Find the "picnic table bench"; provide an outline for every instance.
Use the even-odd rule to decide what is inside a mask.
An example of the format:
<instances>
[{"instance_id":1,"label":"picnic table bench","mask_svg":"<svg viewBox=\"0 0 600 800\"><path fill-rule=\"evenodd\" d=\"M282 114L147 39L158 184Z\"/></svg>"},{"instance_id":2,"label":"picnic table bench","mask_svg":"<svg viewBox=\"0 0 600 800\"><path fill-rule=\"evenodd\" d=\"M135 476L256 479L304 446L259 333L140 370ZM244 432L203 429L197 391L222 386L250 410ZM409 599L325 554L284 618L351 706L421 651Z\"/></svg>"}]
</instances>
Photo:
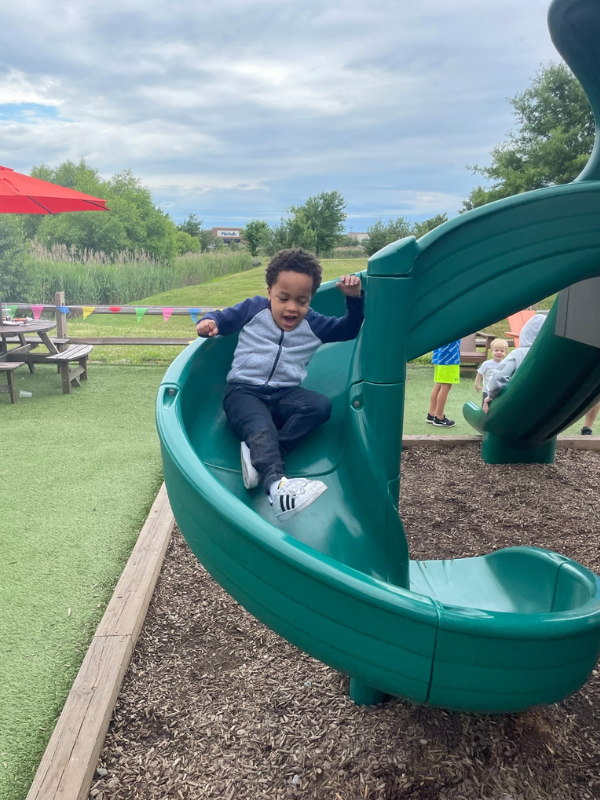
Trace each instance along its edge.
<instances>
[{"instance_id":1,"label":"picnic table bench","mask_svg":"<svg viewBox=\"0 0 600 800\"><path fill-rule=\"evenodd\" d=\"M65 350L54 355L46 356L45 361L51 363L56 363L62 380L63 393L67 394L70 393L72 385L77 387L81 386L79 376L83 380L87 380L87 364L89 353L93 350L93 345L72 345ZM70 362L77 362L78 366L72 369L70 367Z\"/></svg>"},{"instance_id":2,"label":"picnic table bench","mask_svg":"<svg viewBox=\"0 0 600 800\"><path fill-rule=\"evenodd\" d=\"M10 392L11 403L15 404L17 400L16 385L14 372L18 367L23 366L26 362L19 362L16 361L12 362L0 362L0 372L5 372L7 376L8 382L8 386L0 385L0 392Z\"/></svg>"},{"instance_id":3,"label":"picnic table bench","mask_svg":"<svg viewBox=\"0 0 600 800\"><path fill-rule=\"evenodd\" d=\"M481 364L488 359L489 349L491 342L496 336L479 331L478 332L462 338L460 345L460 364L473 366ZM477 346L481 340L484 350L478 350Z\"/></svg>"}]
</instances>

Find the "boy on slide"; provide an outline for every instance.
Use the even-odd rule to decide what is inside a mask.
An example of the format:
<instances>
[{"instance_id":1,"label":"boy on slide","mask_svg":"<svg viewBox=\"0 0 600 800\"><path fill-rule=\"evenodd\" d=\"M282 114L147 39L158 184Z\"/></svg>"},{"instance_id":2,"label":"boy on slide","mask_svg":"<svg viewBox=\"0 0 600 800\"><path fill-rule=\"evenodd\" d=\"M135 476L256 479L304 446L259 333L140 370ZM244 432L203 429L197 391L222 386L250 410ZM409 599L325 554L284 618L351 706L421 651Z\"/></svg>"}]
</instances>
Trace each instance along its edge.
<instances>
[{"instance_id":1,"label":"boy on slide","mask_svg":"<svg viewBox=\"0 0 600 800\"><path fill-rule=\"evenodd\" d=\"M270 500L278 519L283 520L296 514L316 500L327 488L324 482L287 477L283 459L298 443L326 421L331 414L331 404L326 396L300 387L311 357L321 344L351 340L358 336L364 317L364 297L359 276L343 275L336 285L346 297L346 315L340 318L323 316L310 308L310 301L322 282L322 268L316 257L299 248L281 250L271 260L266 271L268 297L255 296L229 308L207 313L197 325L198 335L204 337L240 333L227 383L223 405L228 422L241 442L241 462L244 485L249 490L261 483Z\"/></svg>"}]
</instances>

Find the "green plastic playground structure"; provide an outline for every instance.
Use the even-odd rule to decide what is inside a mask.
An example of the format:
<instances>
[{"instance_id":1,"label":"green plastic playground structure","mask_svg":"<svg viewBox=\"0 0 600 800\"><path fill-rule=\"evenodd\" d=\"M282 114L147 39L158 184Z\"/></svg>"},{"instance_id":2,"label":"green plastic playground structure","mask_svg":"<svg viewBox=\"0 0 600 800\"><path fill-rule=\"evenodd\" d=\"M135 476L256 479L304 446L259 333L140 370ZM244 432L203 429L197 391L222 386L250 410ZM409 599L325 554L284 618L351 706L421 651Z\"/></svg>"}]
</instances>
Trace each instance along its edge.
<instances>
[{"instance_id":1,"label":"green plastic playground structure","mask_svg":"<svg viewBox=\"0 0 600 800\"><path fill-rule=\"evenodd\" d=\"M489 463L553 463L556 447L556 436L585 413L600 397L600 349L555 335L557 300L533 347L517 373L499 397L494 400L487 415L474 403L465 404L463 412L467 421L482 434L482 458ZM504 261L508 273L522 257L528 258L529 267L526 279L539 300L543 296L537 293L536 277L540 274L560 273L561 281L554 281L557 290L600 273L598 194L600 190L600 140L597 135L591 158L580 176L571 184L512 198L509 202L532 198L535 204L552 196L552 209L546 221L554 228L539 236L529 229L540 224L531 205L524 209L521 221L533 240L522 244L527 250L520 250L516 240L514 250ZM579 79L590 101L598 131L600 121L600 7L594 0L556 0L549 9L549 26L554 43ZM525 292L522 307L535 301L531 292Z\"/></svg>"},{"instance_id":2,"label":"green plastic playground structure","mask_svg":"<svg viewBox=\"0 0 600 800\"><path fill-rule=\"evenodd\" d=\"M600 579L588 569L558 554L536 548L514 547L471 559L412 562L398 509L403 403L407 360L489 324L578 280L600 274L600 182L589 180L526 194L467 213L417 241L411 237L388 246L371 258L362 282L366 285L366 319L357 341L322 346L314 356L304 386L327 394L332 402L332 418L286 459L290 475L324 480L329 490L299 515L278 523L262 490L245 491L240 472L239 444L227 426L221 403L237 337L197 340L168 369L156 402L167 492L179 527L195 555L225 590L260 620L301 649L350 676L350 696L359 703L372 703L390 694L419 703L480 712L511 712L559 700L581 687L594 666L600 649ZM600 32L600 7L596 0L554 0L549 13L556 40L568 39L562 28L575 22ZM324 314L344 314L343 296L330 282L315 295L312 307ZM571 411L585 407L588 397L582 395Z\"/></svg>"}]
</instances>

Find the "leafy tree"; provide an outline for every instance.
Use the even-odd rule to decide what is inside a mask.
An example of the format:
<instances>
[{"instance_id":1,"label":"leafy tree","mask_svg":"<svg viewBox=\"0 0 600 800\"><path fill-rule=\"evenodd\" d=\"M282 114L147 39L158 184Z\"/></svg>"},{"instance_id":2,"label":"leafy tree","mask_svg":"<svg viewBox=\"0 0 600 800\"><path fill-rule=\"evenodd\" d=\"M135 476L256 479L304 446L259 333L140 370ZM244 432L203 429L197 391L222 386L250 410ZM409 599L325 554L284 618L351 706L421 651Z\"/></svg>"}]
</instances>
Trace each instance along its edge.
<instances>
[{"instance_id":1,"label":"leafy tree","mask_svg":"<svg viewBox=\"0 0 600 800\"><path fill-rule=\"evenodd\" d=\"M302 207L293 207L289 210L294 214L302 211L307 224L316 233L316 254L321 255L331 252L335 246L339 235L343 233L344 223L346 219L344 197L337 191L323 192L316 196L308 198Z\"/></svg>"},{"instance_id":2,"label":"leafy tree","mask_svg":"<svg viewBox=\"0 0 600 800\"><path fill-rule=\"evenodd\" d=\"M195 214L190 213L186 220L177 227L177 230L188 234L193 237L200 238L201 227L202 225L202 220L198 220Z\"/></svg>"},{"instance_id":3,"label":"leafy tree","mask_svg":"<svg viewBox=\"0 0 600 800\"><path fill-rule=\"evenodd\" d=\"M4 302L18 302L28 299L28 291L30 284L25 266L27 255L26 239L22 221L18 216L3 213L0 217L0 299Z\"/></svg>"},{"instance_id":4,"label":"leafy tree","mask_svg":"<svg viewBox=\"0 0 600 800\"><path fill-rule=\"evenodd\" d=\"M347 234L340 234L336 239L335 247L343 247L347 248L356 247L360 246L361 243Z\"/></svg>"},{"instance_id":5,"label":"leafy tree","mask_svg":"<svg viewBox=\"0 0 600 800\"><path fill-rule=\"evenodd\" d=\"M489 167L472 166L472 172L484 175L491 183L490 187L476 186L463 203L462 212L495 200L551 185L571 182L583 170L594 145L594 120L588 100L580 84L565 64L552 63L537 72L528 89L509 100L515 111L519 129L508 134L508 139L491 150L492 162Z\"/></svg>"},{"instance_id":6,"label":"leafy tree","mask_svg":"<svg viewBox=\"0 0 600 800\"><path fill-rule=\"evenodd\" d=\"M222 239L214 234L211 230L201 230L199 235L202 252L205 252L224 249L224 243Z\"/></svg>"},{"instance_id":7,"label":"leafy tree","mask_svg":"<svg viewBox=\"0 0 600 800\"><path fill-rule=\"evenodd\" d=\"M176 237L177 254L179 255L190 252L200 252L201 248L200 240L187 232L179 229L177 230Z\"/></svg>"},{"instance_id":8,"label":"leafy tree","mask_svg":"<svg viewBox=\"0 0 600 800\"><path fill-rule=\"evenodd\" d=\"M420 238L448 220L447 213L442 213L421 222L415 222L411 229L411 234L415 236L417 239Z\"/></svg>"},{"instance_id":9,"label":"leafy tree","mask_svg":"<svg viewBox=\"0 0 600 800\"><path fill-rule=\"evenodd\" d=\"M369 257L384 247L392 242L410 235L411 231L410 223L404 217L400 217L395 220L390 219L386 225L380 218L371 226L367 228L368 237L361 242Z\"/></svg>"},{"instance_id":10,"label":"leafy tree","mask_svg":"<svg viewBox=\"0 0 600 800\"><path fill-rule=\"evenodd\" d=\"M411 226L404 217L400 217L395 220L390 219L385 225L380 218L371 226L367 228L369 236L361 242L369 257L377 252L388 244L411 235L419 238L434 229L447 220L447 213L442 213L424 221L415 223Z\"/></svg>"},{"instance_id":11,"label":"leafy tree","mask_svg":"<svg viewBox=\"0 0 600 800\"><path fill-rule=\"evenodd\" d=\"M252 220L246 224L242 234L242 238L247 241L250 252L252 256L257 256L260 248L265 246L269 239L269 227L267 222L259 220Z\"/></svg>"},{"instance_id":12,"label":"leafy tree","mask_svg":"<svg viewBox=\"0 0 600 800\"><path fill-rule=\"evenodd\" d=\"M108 181L101 179L97 171L83 160L77 164L67 161L54 170L44 165L37 166L32 171L33 176L106 199L111 212L83 212L40 217L33 223L25 221L28 236L35 235L47 248L57 242L80 249L90 248L112 254L124 250L144 250L159 259L169 261L174 257L177 251L176 227L170 217L154 205L150 192L130 171L119 172Z\"/></svg>"},{"instance_id":13,"label":"leafy tree","mask_svg":"<svg viewBox=\"0 0 600 800\"><path fill-rule=\"evenodd\" d=\"M316 252L317 242L317 233L310 225L304 211L300 208L292 208L293 216L287 218L282 218L279 225L272 228L270 238L266 246L267 254L272 255L282 249L300 247L310 252Z\"/></svg>"}]
</instances>

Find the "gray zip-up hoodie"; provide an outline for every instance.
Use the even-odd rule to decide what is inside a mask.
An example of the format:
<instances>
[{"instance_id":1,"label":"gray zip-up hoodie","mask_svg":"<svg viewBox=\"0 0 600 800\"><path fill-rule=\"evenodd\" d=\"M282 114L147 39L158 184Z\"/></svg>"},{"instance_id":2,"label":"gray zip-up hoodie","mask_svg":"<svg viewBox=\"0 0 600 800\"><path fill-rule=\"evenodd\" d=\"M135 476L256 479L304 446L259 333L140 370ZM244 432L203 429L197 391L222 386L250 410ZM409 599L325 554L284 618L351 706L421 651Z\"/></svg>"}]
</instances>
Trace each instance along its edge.
<instances>
[{"instance_id":1,"label":"gray zip-up hoodie","mask_svg":"<svg viewBox=\"0 0 600 800\"><path fill-rule=\"evenodd\" d=\"M364 294L357 298L345 297L347 314L343 317L327 317L310 309L302 322L293 331L284 331L277 326L273 318L269 299L259 296L250 298L235 306L207 313L203 319L212 319L216 324L220 334L227 336L240 330L231 370L227 376L227 381L255 385L267 385L277 388L298 386L307 374L307 366L314 352L324 343L346 341L356 338L360 330L364 316Z\"/></svg>"},{"instance_id":2,"label":"gray zip-up hoodie","mask_svg":"<svg viewBox=\"0 0 600 800\"><path fill-rule=\"evenodd\" d=\"M508 383L527 355L541 328L546 319L546 315L537 314L526 322L519 335L520 346L512 351L502 362L498 369L496 369L491 377L488 390L488 396L490 400L496 397Z\"/></svg>"}]
</instances>

